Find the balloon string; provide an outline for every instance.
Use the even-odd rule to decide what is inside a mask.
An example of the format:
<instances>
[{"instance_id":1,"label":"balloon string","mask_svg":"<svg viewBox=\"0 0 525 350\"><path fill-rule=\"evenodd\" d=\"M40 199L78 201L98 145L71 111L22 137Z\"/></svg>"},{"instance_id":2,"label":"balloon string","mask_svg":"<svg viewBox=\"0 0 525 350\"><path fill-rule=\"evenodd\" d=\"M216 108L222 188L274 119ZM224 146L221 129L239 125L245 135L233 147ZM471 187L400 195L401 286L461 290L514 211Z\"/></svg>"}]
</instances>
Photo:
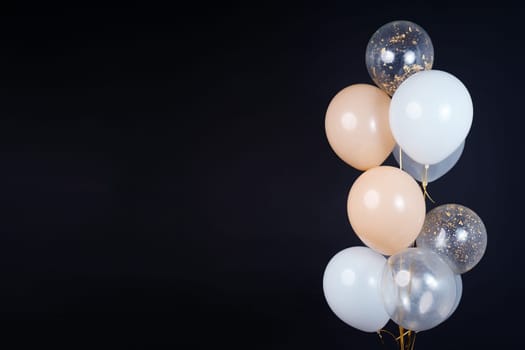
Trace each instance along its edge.
<instances>
[{"instance_id":1,"label":"balloon string","mask_svg":"<svg viewBox=\"0 0 525 350\"><path fill-rule=\"evenodd\" d=\"M404 333L403 334L403 339L406 334L407 336L407 340L403 348L403 344L399 347L403 350L414 350L415 344L416 332L412 331L413 330L409 330Z\"/></svg>"},{"instance_id":2,"label":"balloon string","mask_svg":"<svg viewBox=\"0 0 525 350\"><path fill-rule=\"evenodd\" d=\"M424 174L422 184L424 195L426 197L433 203L435 203L435 202L430 195L427 190L428 182L428 171L429 165L427 164L425 164L424 169Z\"/></svg>"},{"instance_id":3,"label":"balloon string","mask_svg":"<svg viewBox=\"0 0 525 350\"><path fill-rule=\"evenodd\" d=\"M378 336L383 346L384 345L385 345L382 335L381 335L380 331L377 331Z\"/></svg>"},{"instance_id":4,"label":"balloon string","mask_svg":"<svg viewBox=\"0 0 525 350\"><path fill-rule=\"evenodd\" d=\"M401 350L405 350L404 343L404 328L401 326L399 326L399 331L400 337L399 335L400 344L400 348Z\"/></svg>"},{"instance_id":5,"label":"balloon string","mask_svg":"<svg viewBox=\"0 0 525 350\"><path fill-rule=\"evenodd\" d=\"M395 335L391 332L385 329L381 329L377 331L377 333L382 343L384 344L383 338L381 334L381 332L383 332L390 335L396 342L398 341Z\"/></svg>"},{"instance_id":6,"label":"balloon string","mask_svg":"<svg viewBox=\"0 0 525 350\"><path fill-rule=\"evenodd\" d=\"M401 326L399 326L400 335L397 337L391 332L385 329L381 329L377 331L378 336L382 344L385 345L383 338L382 333L385 333L391 336L394 341L399 344L401 350L414 350L416 337L416 332L411 330L406 330ZM406 336L406 341L404 340Z\"/></svg>"},{"instance_id":7,"label":"balloon string","mask_svg":"<svg viewBox=\"0 0 525 350\"><path fill-rule=\"evenodd\" d=\"M412 331L408 330L406 331L401 335L395 338L397 342L397 340L398 340L402 337L407 336L405 335L410 335L410 332Z\"/></svg>"},{"instance_id":8,"label":"balloon string","mask_svg":"<svg viewBox=\"0 0 525 350\"><path fill-rule=\"evenodd\" d=\"M415 346L415 342L417 333L415 332L413 332L413 336L411 345L410 350L414 350Z\"/></svg>"},{"instance_id":9,"label":"balloon string","mask_svg":"<svg viewBox=\"0 0 525 350\"><path fill-rule=\"evenodd\" d=\"M400 146L399 148L399 164L401 171L402 169L402 150Z\"/></svg>"}]
</instances>

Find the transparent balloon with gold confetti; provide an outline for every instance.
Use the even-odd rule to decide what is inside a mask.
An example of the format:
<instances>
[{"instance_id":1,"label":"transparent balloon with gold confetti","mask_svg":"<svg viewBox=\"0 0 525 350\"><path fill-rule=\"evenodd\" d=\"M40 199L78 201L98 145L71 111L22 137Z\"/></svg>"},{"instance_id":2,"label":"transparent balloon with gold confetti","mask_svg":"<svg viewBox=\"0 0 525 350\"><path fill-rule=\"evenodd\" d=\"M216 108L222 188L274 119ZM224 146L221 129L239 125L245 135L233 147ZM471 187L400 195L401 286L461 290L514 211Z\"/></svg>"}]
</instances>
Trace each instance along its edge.
<instances>
[{"instance_id":1,"label":"transparent balloon with gold confetti","mask_svg":"<svg viewBox=\"0 0 525 350\"><path fill-rule=\"evenodd\" d=\"M366 65L369 73L375 84L391 96L392 96L399 85L409 77L415 73L424 70L429 70L432 68L434 59L434 50L430 37L424 29L415 23L408 21L393 21L382 26L371 36L366 49Z\"/></svg>"},{"instance_id":2,"label":"transparent balloon with gold confetti","mask_svg":"<svg viewBox=\"0 0 525 350\"><path fill-rule=\"evenodd\" d=\"M473 120L473 106L471 97L465 85L451 73L433 69L434 51L430 37L424 29L410 21L398 20L383 25L371 36L366 49L366 68L377 87L364 84L353 84L340 91L329 104L325 118L325 130L330 145L336 154L349 165L363 172L349 188L347 211L350 226L366 247L349 247L336 254L327 265L323 279L323 289L329 308L346 324L365 332L376 332L384 345L384 335L390 336L400 350L414 350L416 335L439 325L451 317L460 304L463 292L462 275L476 266L484 255L487 244L487 231L480 217L473 210L458 204L445 204L426 212L426 198L435 203L426 190L428 183L439 178L452 168L460 158ZM394 158L398 161L399 169L382 165L388 155L395 147ZM386 329L390 320L397 325L399 333ZM416 181L421 181L421 189Z\"/></svg>"}]
</instances>

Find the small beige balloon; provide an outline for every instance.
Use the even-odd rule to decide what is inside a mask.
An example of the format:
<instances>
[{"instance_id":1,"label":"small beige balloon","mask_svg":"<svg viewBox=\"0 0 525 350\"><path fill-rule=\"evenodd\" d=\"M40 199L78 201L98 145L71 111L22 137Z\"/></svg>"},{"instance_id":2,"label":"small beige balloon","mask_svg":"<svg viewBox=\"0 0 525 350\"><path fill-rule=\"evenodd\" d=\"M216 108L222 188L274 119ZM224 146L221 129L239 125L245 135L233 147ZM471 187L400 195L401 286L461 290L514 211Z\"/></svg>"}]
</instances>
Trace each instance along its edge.
<instances>
[{"instance_id":1,"label":"small beige balloon","mask_svg":"<svg viewBox=\"0 0 525 350\"><path fill-rule=\"evenodd\" d=\"M338 156L349 165L360 170L365 170L382 164L392 151L395 144L389 125L389 115L390 97L377 87L367 84L356 84L345 88L335 95L328 106L325 118L325 127L327 138L331 147Z\"/></svg>"},{"instance_id":2,"label":"small beige balloon","mask_svg":"<svg viewBox=\"0 0 525 350\"><path fill-rule=\"evenodd\" d=\"M389 166L380 166L368 170L359 176L351 187L348 198L347 208L350 224L357 235L367 246L384 255L392 255L401 251L413 243L421 230L424 222L426 209L423 193L415 180L407 173L397 168Z\"/></svg>"}]
</instances>

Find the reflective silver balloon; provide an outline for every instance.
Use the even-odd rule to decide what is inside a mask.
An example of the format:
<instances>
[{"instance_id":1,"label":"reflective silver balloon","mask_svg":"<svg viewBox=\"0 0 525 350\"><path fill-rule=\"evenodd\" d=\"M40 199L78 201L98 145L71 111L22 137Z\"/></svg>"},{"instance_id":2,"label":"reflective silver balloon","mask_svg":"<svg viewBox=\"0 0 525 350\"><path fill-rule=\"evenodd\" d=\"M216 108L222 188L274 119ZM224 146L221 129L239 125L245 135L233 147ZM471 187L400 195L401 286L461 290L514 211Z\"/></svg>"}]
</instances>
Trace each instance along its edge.
<instances>
[{"instance_id":1,"label":"reflective silver balloon","mask_svg":"<svg viewBox=\"0 0 525 350\"><path fill-rule=\"evenodd\" d=\"M449 317L456 301L456 282L455 275L447 264L435 253L427 249L415 248L408 248L403 251L390 257L383 271L382 284L382 294L385 307L392 320L406 329L417 331L427 330L438 325Z\"/></svg>"},{"instance_id":2,"label":"reflective silver balloon","mask_svg":"<svg viewBox=\"0 0 525 350\"><path fill-rule=\"evenodd\" d=\"M416 241L418 247L427 248L439 254L450 266L456 274L464 273L472 269L481 259L485 252L487 244L487 236L486 229L481 219L475 212L468 208L457 204L447 204L435 208L427 213L423 227Z\"/></svg>"},{"instance_id":3,"label":"reflective silver balloon","mask_svg":"<svg viewBox=\"0 0 525 350\"><path fill-rule=\"evenodd\" d=\"M391 96L400 84L410 76L415 73L422 70L431 70L434 58L434 49L430 38L423 28L413 22L405 21L394 21L384 25L375 32L370 39L366 51L366 65L369 73L375 84Z\"/></svg>"},{"instance_id":4,"label":"reflective silver balloon","mask_svg":"<svg viewBox=\"0 0 525 350\"><path fill-rule=\"evenodd\" d=\"M429 183L438 179L444 175L453 168L460 158L463 152L465 142L464 140L457 149L444 160L438 163L430 165L427 170L427 182ZM402 165L402 170L410 174L415 179L422 183L425 175L425 165L417 162L408 156L405 152L401 150L401 156L399 145L396 144L392 153L397 163Z\"/></svg>"}]
</instances>

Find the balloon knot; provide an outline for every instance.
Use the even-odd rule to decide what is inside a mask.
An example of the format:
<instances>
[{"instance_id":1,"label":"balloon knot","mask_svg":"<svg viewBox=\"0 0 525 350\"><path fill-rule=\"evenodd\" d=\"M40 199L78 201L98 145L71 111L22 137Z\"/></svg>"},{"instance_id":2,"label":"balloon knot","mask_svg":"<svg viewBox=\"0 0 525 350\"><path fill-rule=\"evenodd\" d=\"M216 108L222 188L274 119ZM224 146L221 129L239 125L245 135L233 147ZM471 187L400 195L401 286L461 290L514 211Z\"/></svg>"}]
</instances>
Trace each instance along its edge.
<instances>
[{"instance_id":1,"label":"balloon knot","mask_svg":"<svg viewBox=\"0 0 525 350\"><path fill-rule=\"evenodd\" d=\"M435 202L430 195L427 190L428 182L428 173L429 165L427 164L425 164L424 169L424 174L422 184L423 189L424 197L428 198L432 203L436 203Z\"/></svg>"},{"instance_id":2,"label":"balloon knot","mask_svg":"<svg viewBox=\"0 0 525 350\"><path fill-rule=\"evenodd\" d=\"M427 190L427 184L425 183L423 183L423 189L424 197L428 198L431 202L435 204L435 202L430 195Z\"/></svg>"}]
</instances>

